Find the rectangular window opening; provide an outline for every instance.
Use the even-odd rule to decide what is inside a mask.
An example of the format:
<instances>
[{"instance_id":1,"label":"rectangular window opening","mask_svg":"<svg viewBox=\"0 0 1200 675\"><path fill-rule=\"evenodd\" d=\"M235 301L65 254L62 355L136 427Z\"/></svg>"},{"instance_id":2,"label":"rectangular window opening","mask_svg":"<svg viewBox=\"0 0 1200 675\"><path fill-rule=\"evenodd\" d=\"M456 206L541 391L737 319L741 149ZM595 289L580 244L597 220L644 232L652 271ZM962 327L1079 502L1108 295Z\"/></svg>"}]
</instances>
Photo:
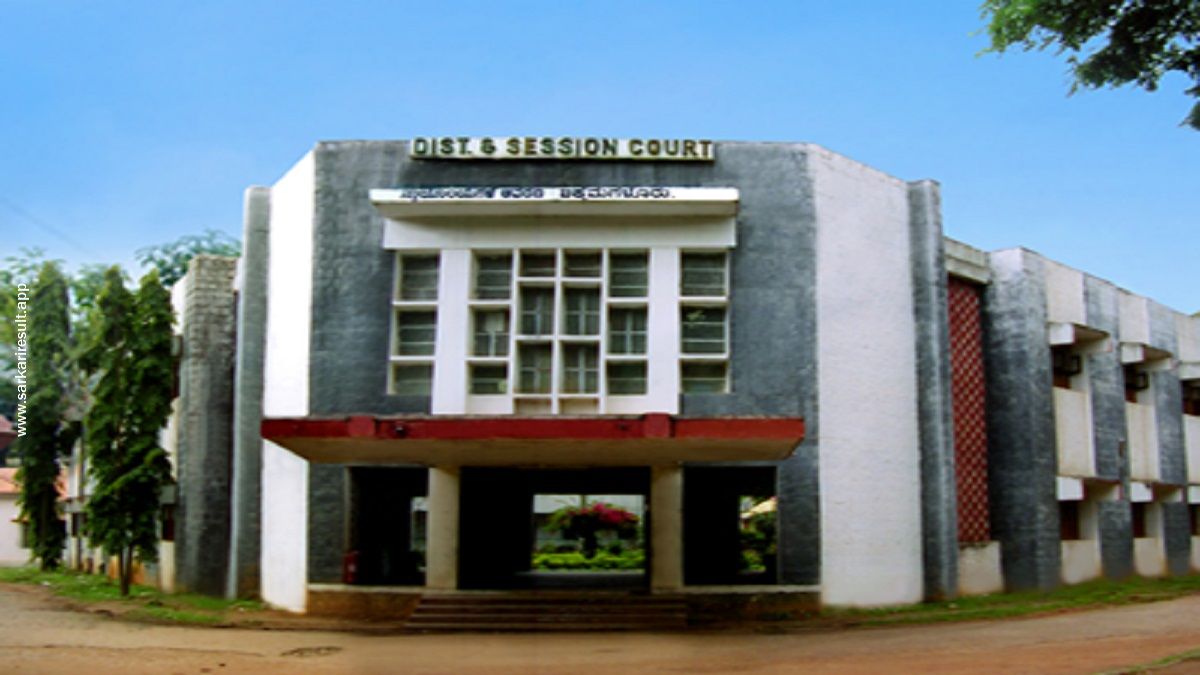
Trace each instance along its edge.
<instances>
[{"instance_id":1,"label":"rectangular window opening","mask_svg":"<svg viewBox=\"0 0 1200 675\"><path fill-rule=\"evenodd\" d=\"M713 363L709 362L684 362L681 366L682 389L684 393L724 393L728 391L727 377L728 373L727 364L722 362Z\"/></svg>"},{"instance_id":2,"label":"rectangular window opening","mask_svg":"<svg viewBox=\"0 0 1200 675\"><path fill-rule=\"evenodd\" d=\"M636 363L607 363L607 390L609 395L644 395L647 390L647 365L643 362Z\"/></svg>"},{"instance_id":3,"label":"rectangular window opening","mask_svg":"<svg viewBox=\"0 0 1200 675\"><path fill-rule=\"evenodd\" d=\"M681 310L682 334L682 352L686 354L723 354L726 350L726 312L724 307L706 307L684 306Z\"/></svg>"},{"instance_id":4,"label":"rectangular window opening","mask_svg":"<svg viewBox=\"0 0 1200 675\"><path fill-rule=\"evenodd\" d=\"M521 265L521 269L520 273L522 277L554 277L556 273L556 255L552 253L523 252L520 257Z\"/></svg>"},{"instance_id":5,"label":"rectangular window opening","mask_svg":"<svg viewBox=\"0 0 1200 675\"><path fill-rule=\"evenodd\" d=\"M685 253L682 257L681 295L687 297L724 297L727 293L727 273L726 254L722 253Z\"/></svg>"},{"instance_id":6,"label":"rectangular window opening","mask_svg":"<svg viewBox=\"0 0 1200 675\"><path fill-rule=\"evenodd\" d=\"M551 347L547 344L537 344L535 345L522 345L518 351L519 363L519 393L551 393L551 374L552 370Z\"/></svg>"},{"instance_id":7,"label":"rectangular window opening","mask_svg":"<svg viewBox=\"0 0 1200 675\"><path fill-rule=\"evenodd\" d=\"M599 278L601 274L601 254L597 252L587 253L566 253L565 258L565 276L573 278Z\"/></svg>"},{"instance_id":8,"label":"rectangular window opening","mask_svg":"<svg viewBox=\"0 0 1200 675\"><path fill-rule=\"evenodd\" d=\"M476 299L490 300L495 299L509 299L511 292L512 254L478 254L475 259L476 263L474 293Z\"/></svg>"},{"instance_id":9,"label":"rectangular window opening","mask_svg":"<svg viewBox=\"0 0 1200 675\"><path fill-rule=\"evenodd\" d=\"M554 333L554 292L553 288L533 287L526 287L521 289L520 297L521 303L521 335L549 335Z\"/></svg>"},{"instance_id":10,"label":"rectangular window opening","mask_svg":"<svg viewBox=\"0 0 1200 675\"><path fill-rule=\"evenodd\" d=\"M507 365L501 364L491 365L476 364L471 367L470 384L471 393L477 395L502 395L508 393Z\"/></svg>"},{"instance_id":11,"label":"rectangular window opening","mask_svg":"<svg viewBox=\"0 0 1200 675\"><path fill-rule=\"evenodd\" d=\"M419 355L434 355L436 339L436 311L402 311L396 313L396 330L395 353L402 356Z\"/></svg>"},{"instance_id":12,"label":"rectangular window opening","mask_svg":"<svg viewBox=\"0 0 1200 675\"><path fill-rule=\"evenodd\" d=\"M437 292L439 260L437 256L425 255L402 255L400 260L399 287L397 297L402 300L414 301L431 300L437 300Z\"/></svg>"},{"instance_id":13,"label":"rectangular window opening","mask_svg":"<svg viewBox=\"0 0 1200 675\"><path fill-rule=\"evenodd\" d=\"M610 255L609 295L613 297L645 297L648 290L648 253L615 253Z\"/></svg>"},{"instance_id":14,"label":"rectangular window opening","mask_svg":"<svg viewBox=\"0 0 1200 675\"><path fill-rule=\"evenodd\" d=\"M474 328L473 351L474 356L499 357L507 356L509 352L510 326L508 309L502 310L475 310L474 315Z\"/></svg>"},{"instance_id":15,"label":"rectangular window opening","mask_svg":"<svg viewBox=\"0 0 1200 675\"><path fill-rule=\"evenodd\" d=\"M589 394L598 392L598 350L596 346L590 345L564 345L563 349L562 386L562 392L568 394Z\"/></svg>"},{"instance_id":16,"label":"rectangular window opening","mask_svg":"<svg viewBox=\"0 0 1200 675\"><path fill-rule=\"evenodd\" d=\"M429 364L393 364L392 369L392 393L398 395L430 395L431 391L433 365Z\"/></svg>"},{"instance_id":17,"label":"rectangular window opening","mask_svg":"<svg viewBox=\"0 0 1200 675\"><path fill-rule=\"evenodd\" d=\"M610 354L630 355L646 354L647 327L647 308L611 308L609 314L609 336L608 349Z\"/></svg>"},{"instance_id":18,"label":"rectangular window opening","mask_svg":"<svg viewBox=\"0 0 1200 675\"><path fill-rule=\"evenodd\" d=\"M568 335L598 335L600 320L600 298L599 289L567 288L564 294L564 333Z\"/></svg>"}]
</instances>

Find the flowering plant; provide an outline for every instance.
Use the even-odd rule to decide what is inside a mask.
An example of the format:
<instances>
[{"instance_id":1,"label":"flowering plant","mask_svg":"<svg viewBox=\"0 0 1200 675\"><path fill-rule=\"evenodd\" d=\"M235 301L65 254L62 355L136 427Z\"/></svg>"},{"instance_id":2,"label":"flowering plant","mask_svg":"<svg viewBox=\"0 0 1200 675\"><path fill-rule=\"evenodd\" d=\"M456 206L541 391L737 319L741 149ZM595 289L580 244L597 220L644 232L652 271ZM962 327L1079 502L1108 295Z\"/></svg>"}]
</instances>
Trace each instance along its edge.
<instances>
[{"instance_id":1,"label":"flowering plant","mask_svg":"<svg viewBox=\"0 0 1200 675\"><path fill-rule=\"evenodd\" d=\"M635 536L639 520L638 516L622 508L601 502L597 502L589 505L564 507L552 513L547 524L549 529L559 531L567 539L579 539L582 543L583 553L588 557L593 557L597 549L597 534L602 531L614 532L619 537L626 538Z\"/></svg>"}]
</instances>

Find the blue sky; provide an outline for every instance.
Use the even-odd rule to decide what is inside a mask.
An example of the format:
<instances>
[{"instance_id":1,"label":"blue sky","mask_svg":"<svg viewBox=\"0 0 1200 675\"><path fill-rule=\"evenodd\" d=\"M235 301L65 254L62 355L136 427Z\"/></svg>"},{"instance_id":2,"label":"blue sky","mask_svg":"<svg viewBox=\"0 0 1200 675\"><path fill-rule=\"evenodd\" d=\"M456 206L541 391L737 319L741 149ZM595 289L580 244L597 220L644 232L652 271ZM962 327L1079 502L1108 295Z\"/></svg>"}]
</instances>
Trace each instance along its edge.
<instances>
[{"instance_id":1,"label":"blue sky","mask_svg":"<svg viewBox=\"0 0 1200 675\"><path fill-rule=\"evenodd\" d=\"M814 142L904 179L932 178L941 182L946 233L987 250L1022 245L1188 312L1200 311L1200 133L1177 126L1189 106L1182 78L1167 78L1157 94L1130 89L1068 95L1066 65L1050 53L976 57L985 44L978 9L973 2L346 2L106 2L0 0L0 83L0 227L5 255L36 245L71 263L118 262L133 266L133 250L213 227L239 237L243 188L273 182L319 139L406 139L418 135L607 135Z\"/></svg>"}]
</instances>

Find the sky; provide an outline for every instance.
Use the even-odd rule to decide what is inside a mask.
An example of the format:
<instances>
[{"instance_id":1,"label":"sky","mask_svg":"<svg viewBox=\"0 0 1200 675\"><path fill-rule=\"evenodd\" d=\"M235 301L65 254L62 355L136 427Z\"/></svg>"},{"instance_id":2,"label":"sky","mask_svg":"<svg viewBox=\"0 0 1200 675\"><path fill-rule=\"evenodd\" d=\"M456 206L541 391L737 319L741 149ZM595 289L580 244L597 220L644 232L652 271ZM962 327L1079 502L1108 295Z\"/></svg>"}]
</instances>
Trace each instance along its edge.
<instances>
[{"instance_id":1,"label":"sky","mask_svg":"<svg viewBox=\"0 0 1200 675\"><path fill-rule=\"evenodd\" d=\"M1190 107L1184 78L1168 77L1154 94L1138 89L1087 91L1070 96L1065 61L1052 53L978 54L987 44L977 3L940 1L754 2L399 2L124 1L0 0L0 259L34 246L70 264L121 263L136 271L135 250L213 228L240 238L244 188L272 184L320 139L409 139L415 136L562 135L813 142L905 180L932 178L941 183L945 234L986 250L1023 246L1189 313L1200 309L1200 133L1178 125Z\"/></svg>"}]
</instances>

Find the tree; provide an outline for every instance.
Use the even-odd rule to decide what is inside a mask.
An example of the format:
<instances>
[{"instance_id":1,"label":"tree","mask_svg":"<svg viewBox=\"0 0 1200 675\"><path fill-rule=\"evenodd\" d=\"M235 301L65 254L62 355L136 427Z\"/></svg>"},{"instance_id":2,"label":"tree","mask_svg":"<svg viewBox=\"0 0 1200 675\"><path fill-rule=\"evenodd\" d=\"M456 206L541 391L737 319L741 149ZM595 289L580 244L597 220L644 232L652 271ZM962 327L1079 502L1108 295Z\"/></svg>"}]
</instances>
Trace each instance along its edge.
<instances>
[{"instance_id":1,"label":"tree","mask_svg":"<svg viewBox=\"0 0 1200 675\"><path fill-rule=\"evenodd\" d=\"M31 288L43 264L48 261L43 250L38 248L23 248L17 256L6 256L0 269L0 414L12 418L15 410L17 393L14 375L16 363L15 355L17 300L19 287ZM0 466L4 465L6 451L0 451ZM49 261L61 264L59 260Z\"/></svg>"},{"instance_id":2,"label":"tree","mask_svg":"<svg viewBox=\"0 0 1200 675\"><path fill-rule=\"evenodd\" d=\"M156 269L145 276L135 297L125 287L122 272L115 266L106 272L104 285L96 300L98 323L86 362L100 374L93 390L93 401L85 421L90 474L96 486L88 502L89 539L109 556L116 557L122 595L128 595L135 556L144 561L157 560L159 498L162 487L170 482L170 465L165 451L158 445L158 433L169 415L173 375L171 349L173 315L167 290L161 285Z\"/></svg>"},{"instance_id":3,"label":"tree","mask_svg":"<svg viewBox=\"0 0 1200 675\"><path fill-rule=\"evenodd\" d=\"M188 235L168 243L138 249L135 254L139 262L158 270L162 284L169 288L185 275L190 261L199 254L207 254L234 257L241 256L241 243L221 231L210 229L199 235Z\"/></svg>"},{"instance_id":4,"label":"tree","mask_svg":"<svg viewBox=\"0 0 1200 675\"><path fill-rule=\"evenodd\" d=\"M1155 91L1163 75L1174 70L1191 79L1192 85L1185 93L1200 101L1200 5L1194 0L985 0L982 9L991 43L986 51L999 53L1016 44L1026 50L1042 50L1056 45L1058 53L1069 52L1068 61L1075 80L1070 92L1083 88L1117 87L1132 83L1148 91ZM1196 102L1183 123L1200 131L1200 102Z\"/></svg>"},{"instance_id":5,"label":"tree","mask_svg":"<svg viewBox=\"0 0 1200 675\"><path fill-rule=\"evenodd\" d=\"M22 515L26 521L32 555L40 560L42 570L54 569L60 564L65 538L65 528L58 509L58 482L61 458L68 456L76 435L65 418L69 372L70 325L68 283L55 262L45 262L33 286L28 305L28 394L26 434L15 442L21 461L17 476L22 489L20 500Z\"/></svg>"}]
</instances>

